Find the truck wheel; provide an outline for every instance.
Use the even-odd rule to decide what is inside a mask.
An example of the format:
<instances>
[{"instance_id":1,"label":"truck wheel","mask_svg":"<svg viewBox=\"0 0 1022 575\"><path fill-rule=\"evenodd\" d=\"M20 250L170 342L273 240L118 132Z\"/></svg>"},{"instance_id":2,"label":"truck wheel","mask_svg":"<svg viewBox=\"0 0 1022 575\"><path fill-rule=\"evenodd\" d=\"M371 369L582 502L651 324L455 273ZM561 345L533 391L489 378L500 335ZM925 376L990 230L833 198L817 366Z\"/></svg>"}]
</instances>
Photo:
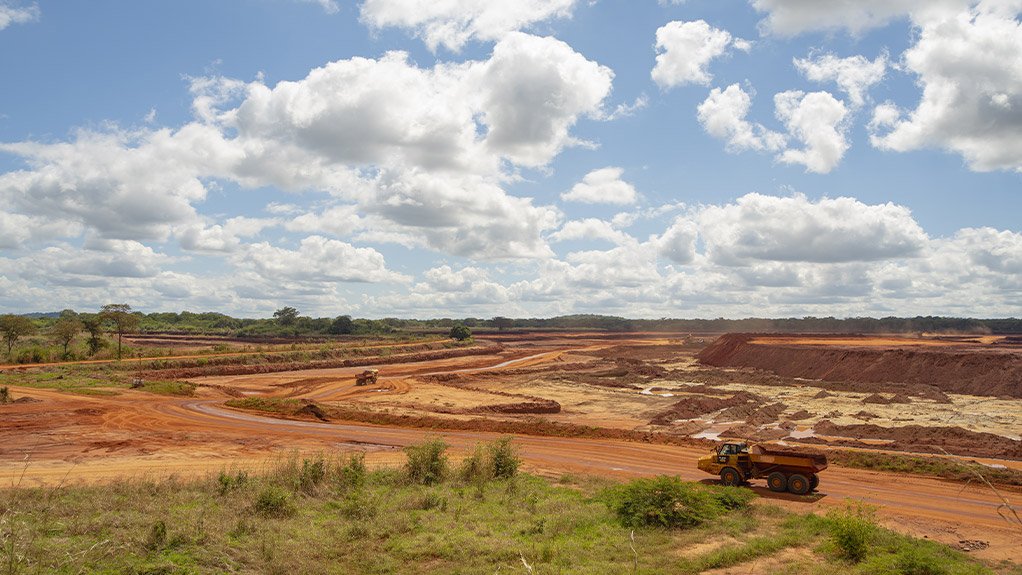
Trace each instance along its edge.
<instances>
[{"instance_id":1,"label":"truck wheel","mask_svg":"<svg viewBox=\"0 0 1022 575\"><path fill-rule=\"evenodd\" d=\"M810 490L812 491L816 491L818 487L819 483L819 478L817 474L809 474Z\"/></svg>"},{"instance_id":2,"label":"truck wheel","mask_svg":"<svg viewBox=\"0 0 1022 575\"><path fill-rule=\"evenodd\" d=\"M810 492L810 482L804 475L798 474L794 474L789 477L787 483L788 491L794 494L804 495Z\"/></svg>"},{"instance_id":3,"label":"truck wheel","mask_svg":"<svg viewBox=\"0 0 1022 575\"><path fill-rule=\"evenodd\" d=\"M742 480L741 476L738 471L730 467L726 467L720 472L721 483L726 486L736 486L741 484Z\"/></svg>"},{"instance_id":4,"label":"truck wheel","mask_svg":"<svg viewBox=\"0 0 1022 575\"><path fill-rule=\"evenodd\" d=\"M782 472L773 472L768 476L767 481L768 488L772 491L777 492L784 492L787 486L787 478Z\"/></svg>"}]
</instances>

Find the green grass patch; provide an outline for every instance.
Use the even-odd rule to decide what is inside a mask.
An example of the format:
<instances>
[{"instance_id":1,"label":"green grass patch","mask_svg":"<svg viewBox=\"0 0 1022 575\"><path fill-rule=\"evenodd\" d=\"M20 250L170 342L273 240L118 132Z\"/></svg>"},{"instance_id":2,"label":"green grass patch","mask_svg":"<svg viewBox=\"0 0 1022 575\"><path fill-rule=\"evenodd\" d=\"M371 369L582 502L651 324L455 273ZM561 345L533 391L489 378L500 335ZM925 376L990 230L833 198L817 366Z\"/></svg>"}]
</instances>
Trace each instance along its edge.
<instances>
[{"instance_id":1,"label":"green grass patch","mask_svg":"<svg viewBox=\"0 0 1022 575\"><path fill-rule=\"evenodd\" d=\"M139 389L145 392L164 395L181 396L193 396L196 388L195 384L187 382L168 380L158 380L156 381L145 381Z\"/></svg>"},{"instance_id":2,"label":"green grass patch","mask_svg":"<svg viewBox=\"0 0 1022 575\"><path fill-rule=\"evenodd\" d=\"M991 482L999 484L1022 486L1022 471L1011 469L1001 469L963 460L939 456L927 456L858 451L835 451L828 453L828 460L832 463L840 466L881 471L931 476L960 481L979 481L979 474Z\"/></svg>"}]
</instances>

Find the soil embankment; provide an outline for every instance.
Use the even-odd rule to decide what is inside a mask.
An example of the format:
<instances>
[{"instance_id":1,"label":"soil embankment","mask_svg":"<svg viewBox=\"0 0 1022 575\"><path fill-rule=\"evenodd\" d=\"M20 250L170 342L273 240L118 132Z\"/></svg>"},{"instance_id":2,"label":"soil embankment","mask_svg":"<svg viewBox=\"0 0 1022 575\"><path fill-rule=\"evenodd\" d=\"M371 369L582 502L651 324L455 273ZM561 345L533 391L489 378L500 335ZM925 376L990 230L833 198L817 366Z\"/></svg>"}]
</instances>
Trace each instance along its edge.
<instances>
[{"instance_id":1,"label":"soil embankment","mask_svg":"<svg viewBox=\"0 0 1022 575\"><path fill-rule=\"evenodd\" d=\"M870 347L867 336L858 340L846 336L837 344L831 345L823 338L808 339L802 343L790 337L779 338L774 343L769 336L742 334L727 334L718 339L696 356L703 364L719 367L742 367L766 370L782 376L830 381L884 384L889 383L932 385L945 392L972 395L1022 397L1022 355L1016 350L998 346L968 345L916 345L908 339L904 347ZM879 386L874 391L888 391L885 387Z\"/></svg>"}]
</instances>

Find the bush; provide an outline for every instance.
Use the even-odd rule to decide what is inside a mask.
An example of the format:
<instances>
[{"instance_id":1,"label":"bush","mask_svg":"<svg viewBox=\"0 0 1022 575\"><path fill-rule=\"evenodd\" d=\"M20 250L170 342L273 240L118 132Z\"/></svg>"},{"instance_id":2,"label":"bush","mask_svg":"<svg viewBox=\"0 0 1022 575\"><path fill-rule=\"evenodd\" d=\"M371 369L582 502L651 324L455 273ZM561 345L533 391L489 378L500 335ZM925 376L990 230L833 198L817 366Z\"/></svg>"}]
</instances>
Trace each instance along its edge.
<instances>
[{"instance_id":1,"label":"bush","mask_svg":"<svg viewBox=\"0 0 1022 575\"><path fill-rule=\"evenodd\" d=\"M841 557L852 562L860 562L865 558L870 546L876 537L878 529L875 523L873 510L868 506L861 504L847 506L844 510L828 512L828 526L832 540L836 546Z\"/></svg>"},{"instance_id":2,"label":"bush","mask_svg":"<svg viewBox=\"0 0 1022 575\"><path fill-rule=\"evenodd\" d=\"M643 478L609 490L604 494L608 504L625 527L687 528L697 526L709 519L725 513L726 509L721 505L708 488L685 482L676 477L660 476L655 478Z\"/></svg>"},{"instance_id":3,"label":"bush","mask_svg":"<svg viewBox=\"0 0 1022 575\"><path fill-rule=\"evenodd\" d=\"M456 325L451 328L449 335L450 338L460 341L464 341L470 339L472 336L471 330L467 327L463 325Z\"/></svg>"},{"instance_id":4,"label":"bush","mask_svg":"<svg viewBox=\"0 0 1022 575\"><path fill-rule=\"evenodd\" d=\"M516 475L521 464L521 460L516 450L512 444L512 437L503 437L490 444L488 448L493 478L502 479L510 479Z\"/></svg>"},{"instance_id":5,"label":"bush","mask_svg":"<svg viewBox=\"0 0 1022 575\"><path fill-rule=\"evenodd\" d=\"M897 554L895 558L895 566L898 572L902 575L943 575L948 572L942 561L933 554L916 545L904 549Z\"/></svg>"},{"instance_id":6,"label":"bush","mask_svg":"<svg viewBox=\"0 0 1022 575\"><path fill-rule=\"evenodd\" d=\"M248 477L247 472L243 471L239 471L233 476L223 471L221 471L217 479L217 486L219 495L223 496L230 491L242 486L247 483Z\"/></svg>"},{"instance_id":7,"label":"bush","mask_svg":"<svg viewBox=\"0 0 1022 575\"><path fill-rule=\"evenodd\" d=\"M491 478L492 471L487 463L485 451L481 445L477 445L473 454L462 460L458 470L458 477L463 481L469 483L484 483Z\"/></svg>"},{"instance_id":8,"label":"bush","mask_svg":"<svg viewBox=\"0 0 1022 575\"><path fill-rule=\"evenodd\" d=\"M293 510L290 499L287 492L276 486L268 486L259 494L254 504L254 508L257 514L269 517L283 517L291 514Z\"/></svg>"},{"instance_id":9,"label":"bush","mask_svg":"<svg viewBox=\"0 0 1022 575\"><path fill-rule=\"evenodd\" d=\"M448 470L448 460L445 454L448 445L440 439L431 439L420 444L407 447L404 450L407 455L406 472L408 479L415 483L426 485L434 484L443 480Z\"/></svg>"},{"instance_id":10,"label":"bush","mask_svg":"<svg viewBox=\"0 0 1022 575\"><path fill-rule=\"evenodd\" d=\"M719 487L711 491L711 495L719 507L727 511L734 511L747 509L752 501L756 496L753 491L740 487L733 487L726 486Z\"/></svg>"},{"instance_id":11,"label":"bush","mask_svg":"<svg viewBox=\"0 0 1022 575\"><path fill-rule=\"evenodd\" d=\"M147 537L143 545L146 550L152 552L159 551L166 545L167 537L167 528L165 522L161 520L153 524Z\"/></svg>"},{"instance_id":12,"label":"bush","mask_svg":"<svg viewBox=\"0 0 1022 575\"><path fill-rule=\"evenodd\" d=\"M324 459L321 456L313 460L303 459L302 468L298 477L298 486L301 491L307 494L312 494L323 480L326 474L326 468Z\"/></svg>"},{"instance_id":13,"label":"bush","mask_svg":"<svg viewBox=\"0 0 1022 575\"><path fill-rule=\"evenodd\" d=\"M8 387L4 386L0 388L0 404L7 404L12 402L13 400Z\"/></svg>"},{"instance_id":14,"label":"bush","mask_svg":"<svg viewBox=\"0 0 1022 575\"><path fill-rule=\"evenodd\" d=\"M39 363L44 363L49 361L49 355L48 351L38 347L31 347L33 348L24 349L19 352L16 358L16 363L20 364Z\"/></svg>"},{"instance_id":15,"label":"bush","mask_svg":"<svg viewBox=\"0 0 1022 575\"><path fill-rule=\"evenodd\" d=\"M367 469L365 465L365 457L363 453L350 454L347 461L339 470L339 480L342 487L354 489L360 489L365 485L367 476Z\"/></svg>"}]
</instances>

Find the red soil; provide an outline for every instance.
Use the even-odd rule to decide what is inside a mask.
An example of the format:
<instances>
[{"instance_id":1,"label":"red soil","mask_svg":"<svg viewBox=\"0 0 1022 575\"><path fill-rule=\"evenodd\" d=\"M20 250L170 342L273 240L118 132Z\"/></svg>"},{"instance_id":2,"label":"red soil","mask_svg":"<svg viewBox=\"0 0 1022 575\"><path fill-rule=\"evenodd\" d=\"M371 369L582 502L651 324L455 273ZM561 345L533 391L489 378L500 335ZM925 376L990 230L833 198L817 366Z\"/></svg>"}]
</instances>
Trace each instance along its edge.
<instances>
[{"instance_id":1,"label":"red soil","mask_svg":"<svg viewBox=\"0 0 1022 575\"><path fill-rule=\"evenodd\" d=\"M827 340L815 337L802 344L792 337L778 338L774 344L769 336L754 336L746 334L729 334L719 338L696 356L704 364L720 367L746 367L767 370L782 376L824 380L882 384L893 383L933 385L945 392L989 396L1022 397L1022 355L1017 350L973 344L916 345L909 339L906 348L870 345L870 338L862 338L864 346L848 345L855 339L846 337L833 345L822 343ZM889 391L885 386L878 386L872 391Z\"/></svg>"}]
</instances>

